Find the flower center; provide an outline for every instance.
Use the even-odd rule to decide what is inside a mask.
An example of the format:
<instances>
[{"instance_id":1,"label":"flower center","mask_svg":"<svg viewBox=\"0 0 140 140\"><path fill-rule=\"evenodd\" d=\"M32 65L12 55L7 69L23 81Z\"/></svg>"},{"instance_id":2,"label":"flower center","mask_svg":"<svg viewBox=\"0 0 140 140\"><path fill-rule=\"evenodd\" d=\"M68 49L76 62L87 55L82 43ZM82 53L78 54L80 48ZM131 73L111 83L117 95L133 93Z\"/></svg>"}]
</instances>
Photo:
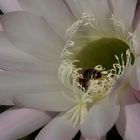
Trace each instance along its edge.
<instances>
[{"instance_id":1,"label":"flower center","mask_svg":"<svg viewBox=\"0 0 140 140\"><path fill-rule=\"evenodd\" d=\"M129 66L134 64L135 57L134 44L135 41L132 34L124 30L124 27L112 17L109 21L114 25L114 29L108 29L98 26L97 22L94 17L87 14L83 14L82 18L74 23L66 32L66 43L64 48L61 54L62 61L58 71L58 75L63 84L67 87L72 91L72 95L63 94L66 98L76 103L76 105L71 109L67 113L67 117L74 122L74 125L77 125L78 123L82 123L89 109L97 102L110 95L110 93L117 79L123 75L125 71Z\"/></svg>"}]
</instances>

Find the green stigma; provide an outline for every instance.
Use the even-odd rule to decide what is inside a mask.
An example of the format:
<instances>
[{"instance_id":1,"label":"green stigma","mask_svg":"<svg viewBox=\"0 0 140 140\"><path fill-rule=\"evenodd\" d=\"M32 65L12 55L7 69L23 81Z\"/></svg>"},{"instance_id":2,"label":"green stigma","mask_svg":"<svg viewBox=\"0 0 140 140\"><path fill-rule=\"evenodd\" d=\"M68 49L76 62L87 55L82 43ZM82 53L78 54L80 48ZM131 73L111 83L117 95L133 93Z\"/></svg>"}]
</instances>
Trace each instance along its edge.
<instances>
[{"instance_id":1,"label":"green stigma","mask_svg":"<svg viewBox=\"0 0 140 140\"><path fill-rule=\"evenodd\" d=\"M121 59L121 54L123 54L123 59L125 64L126 62L126 51L131 49L130 48L129 45L122 41L116 38L102 38L97 40L89 42L81 49L75 53L74 58L74 59L79 61L80 62L76 62L76 67L83 68L93 68L98 65L102 65L106 70L109 70L113 68L113 64L117 63L117 61L115 57L115 55L119 58ZM131 52L132 65L134 62L134 56Z\"/></svg>"}]
</instances>

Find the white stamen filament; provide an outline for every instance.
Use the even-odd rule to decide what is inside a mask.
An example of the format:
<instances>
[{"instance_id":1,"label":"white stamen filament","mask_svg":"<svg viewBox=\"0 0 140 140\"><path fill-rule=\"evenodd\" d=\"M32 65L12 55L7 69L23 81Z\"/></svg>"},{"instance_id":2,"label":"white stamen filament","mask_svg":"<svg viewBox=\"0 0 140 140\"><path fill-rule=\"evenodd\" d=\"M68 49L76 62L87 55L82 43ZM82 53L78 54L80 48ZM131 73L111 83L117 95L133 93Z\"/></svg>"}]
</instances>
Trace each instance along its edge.
<instances>
[{"instance_id":1,"label":"white stamen filament","mask_svg":"<svg viewBox=\"0 0 140 140\"><path fill-rule=\"evenodd\" d=\"M62 61L58 71L58 76L64 85L70 89L71 89L72 93L74 96L70 97L68 94L64 93L63 94L66 99L76 104L66 113L66 117L72 121L74 126L74 127L79 124L81 124L84 120L89 110L95 102L109 95L117 79L123 75L126 68L130 66L132 61L131 55L134 51L135 40L132 34L126 31L124 26L121 22L116 20L114 16L109 20L113 22L115 31L111 33L112 37L114 37L125 42L130 45L130 50L128 49L125 54L121 53L120 56L115 55L114 57L116 58L117 62L118 63L112 64L113 69L107 70L100 65L95 66L94 69L99 71L102 75L102 78L96 79L91 78L88 83L88 87L86 90L79 82L79 78L83 76L83 75L78 72L83 69L81 68L77 68L74 62L78 62L80 60L73 60L71 59L71 55L73 55L74 51L70 51L78 46L76 46L76 41L71 38L80 30L80 26L86 28L90 27L95 30L103 32L107 32L106 29L102 29L104 28L98 26L96 19L92 16L88 15L87 13L83 13L83 15L81 19L77 21L66 31L65 38L67 41L63 50L61 54L61 57ZM126 61L124 61L124 56L126 56Z\"/></svg>"}]
</instances>

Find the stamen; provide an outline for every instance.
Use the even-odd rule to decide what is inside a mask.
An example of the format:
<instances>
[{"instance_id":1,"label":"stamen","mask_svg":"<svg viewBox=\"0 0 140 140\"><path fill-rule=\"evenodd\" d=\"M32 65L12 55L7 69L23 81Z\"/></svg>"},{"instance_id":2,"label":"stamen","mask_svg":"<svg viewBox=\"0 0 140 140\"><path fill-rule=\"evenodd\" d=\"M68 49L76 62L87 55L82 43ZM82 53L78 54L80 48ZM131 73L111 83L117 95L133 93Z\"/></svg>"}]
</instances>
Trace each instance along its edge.
<instances>
[{"instance_id":1,"label":"stamen","mask_svg":"<svg viewBox=\"0 0 140 140\"><path fill-rule=\"evenodd\" d=\"M136 50L135 49L137 44L136 41L136 36L132 33L128 32L125 28L124 24L120 21L116 20L116 18L114 16L113 14L112 17L110 19L113 23L115 32L112 33L116 35L114 36L121 40L123 40L123 41L128 43L131 51L131 54L132 52L135 57L136 55Z\"/></svg>"},{"instance_id":2,"label":"stamen","mask_svg":"<svg viewBox=\"0 0 140 140\"><path fill-rule=\"evenodd\" d=\"M116 19L113 14L112 17L109 19L112 20L112 24L113 22L115 32L114 32L116 37L120 38L121 39L126 37L126 30L124 25L121 21L117 20Z\"/></svg>"},{"instance_id":3,"label":"stamen","mask_svg":"<svg viewBox=\"0 0 140 140\"><path fill-rule=\"evenodd\" d=\"M58 71L58 76L64 85L70 89L71 89L72 93L71 95L66 94L68 93L63 93L64 97L75 104L66 114L66 118L72 121L74 127L77 125L82 123L87 115L90 108L98 101L110 95L111 91L113 88L116 81L123 75L125 71L132 63L132 59L133 59L131 55L134 51L135 39L133 34L126 31L125 27L121 22L116 20L114 16L113 15L109 22L113 22L115 31L110 32L108 36L107 32L106 34L107 30L99 26L95 18L84 12L80 20L76 21L72 26L68 28L65 35L66 43L63 50L61 54L61 57L62 61ZM88 38L84 43L88 42L93 41L98 38L106 37L115 38L122 41L126 43L126 47L129 43L128 50L125 51L127 52L123 52L118 55L118 53L114 56L115 60L112 65L110 69L107 69L102 66L102 64L97 65L92 68L90 67L86 69L81 66L82 67L77 67L76 63L77 63L81 60L75 60L73 56L75 55L75 51L73 50L77 50L84 47L84 45L80 44L77 48L77 41L74 37L77 33L79 31L84 31L89 29L89 28L97 31L98 32L103 33L103 36L97 37L93 34L94 37L91 37L88 41Z\"/></svg>"},{"instance_id":4,"label":"stamen","mask_svg":"<svg viewBox=\"0 0 140 140\"><path fill-rule=\"evenodd\" d=\"M80 28L82 26L86 27L89 26L95 29L99 29L96 27L98 26L97 22L94 17L95 16L91 16L87 13L83 13L81 19L73 23L72 26L67 29L64 38L65 36L66 41L67 39L71 39L73 36Z\"/></svg>"},{"instance_id":5,"label":"stamen","mask_svg":"<svg viewBox=\"0 0 140 140\"><path fill-rule=\"evenodd\" d=\"M87 105L91 103L92 101L87 95L86 97L83 93L83 95L79 96L78 100L76 101L78 101L76 105L66 113L66 118L71 120L73 123L73 127L74 127L78 124L80 123L81 124L87 115L88 110Z\"/></svg>"},{"instance_id":6,"label":"stamen","mask_svg":"<svg viewBox=\"0 0 140 140\"><path fill-rule=\"evenodd\" d=\"M81 71L81 68L77 69L74 64L75 61L67 60L63 60L58 73L59 73L59 77L64 85L65 85L70 88L73 92L71 92L75 95L73 97L75 98L69 97L69 95L64 93L64 97L68 100L69 100L75 103L76 104L73 108L68 111L66 115L74 124L74 126L75 126L80 123L82 123L87 114L88 110L87 106L88 107L91 104L93 104L99 100L109 95L112 89L115 82L123 73L126 67L128 67L131 63L131 57L130 52L128 49L126 52L126 66L124 63L124 58L122 53L121 55L121 59L117 56L115 54L115 57L117 61L117 63L113 64L113 69L106 71L101 65L95 66L97 67L93 68L101 72L103 76L101 79L92 79L92 77L89 81L89 84L87 90L83 89L83 88L78 81L79 77L81 77L81 74L77 72Z\"/></svg>"}]
</instances>

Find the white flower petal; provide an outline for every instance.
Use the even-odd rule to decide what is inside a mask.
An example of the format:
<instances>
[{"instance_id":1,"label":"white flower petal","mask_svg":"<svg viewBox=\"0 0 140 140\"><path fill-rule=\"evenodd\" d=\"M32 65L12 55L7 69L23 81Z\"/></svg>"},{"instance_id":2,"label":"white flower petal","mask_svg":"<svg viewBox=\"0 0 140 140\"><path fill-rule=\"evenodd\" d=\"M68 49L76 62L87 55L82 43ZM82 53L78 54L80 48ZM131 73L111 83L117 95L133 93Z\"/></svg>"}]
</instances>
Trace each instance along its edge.
<instances>
[{"instance_id":1,"label":"white flower petal","mask_svg":"<svg viewBox=\"0 0 140 140\"><path fill-rule=\"evenodd\" d=\"M140 105L136 100L132 94L130 89L128 89L120 96L120 100L121 106L119 118L116 124L117 128L117 129L122 137L126 140L139 140L140 136L139 129L140 131Z\"/></svg>"},{"instance_id":2,"label":"white flower petal","mask_svg":"<svg viewBox=\"0 0 140 140\"><path fill-rule=\"evenodd\" d=\"M49 92L37 94L23 94L15 97L16 101L17 104L28 107L38 109L50 111L65 111L69 109L74 106L74 104L76 103L72 102L66 98L65 99L64 93L72 94L70 93L72 92L66 91L56 91L54 92ZM54 87L55 89L55 86Z\"/></svg>"},{"instance_id":3,"label":"white flower petal","mask_svg":"<svg viewBox=\"0 0 140 140\"><path fill-rule=\"evenodd\" d=\"M140 20L140 5L138 3L136 9L135 14L132 25L133 27L133 31L135 31L136 30ZM140 25L139 24L139 26L140 26Z\"/></svg>"},{"instance_id":4,"label":"white flower petal","mask_svg":"<svg viewBox=\"0 0 140 140\"><path fill-rule=\"evenodd\" d=\"M45 17L47 21L54 30L55 31L63 38L64 34L66 30L73 22L74 21L72 16L70 12L67 8L63 1L63 0L32 0L19 0L19 2L21 6L23 9L24 10L30 11L37 14Z\"/></svg>"},{"instance_id":5,"label":"white flower petal","mask_svg":"<svg viewBox=\"0 0 140 140\"><path fill-rule=\"evenodd\" d=\"M91 15L94 15L97 21L97 23L98 21L100 25L105 26L105 24L107 24L108 19L111 15L107 0L66 0L66 1L70 7L74 14L77 18L81 17L82 13L87 13Z\"/></svg>"},{"instance_id":6,"label":"white flower petal","mask_svg":"<svg viewBox=\"0 0 140 140\"><path fill-rule=\"evenodd\" d=\"M13 12L3 15L1 18L4 30L8 38L15 46L32 55L35 56L40 59L45 60L49 62L53 62L58 63L58 58L63 47L64 43L60 38L60 37L55 34L49 26L44 18L27 12Z\"/></svg>"},{"instance_id":7,"label":"white flower petal","mask_svg":"<svg viewBox=\"0 0 140 140\"><path fill-rule=\"evenodd\" d=\"M109 8L111 11L112 14L113 12L113 8L112 1L111 0L107 0Z\"/></svg>"},{"instance_id":8,"label":"white flower petal","mask_svg":"<svg viewBox=\"0 0 140 140\"><path fill-rule=\"evenodd\" d=\"M99 139L105 135L114 124L118 116L119 110L119 106L117 105L116 104L114 100L111 100L107 98L102 101L93 105L93 106L90 110L88 115L86 119L81 126L81 131L83 136L87 138L92 138Z\"/></svg>"},{"instance_id":9,"label":"white flower petal","mask_svg":"<svg viewBox=\"0 0 140 140\"><path fill-rule=\"evenodd\" d=\"M37 59L30 55L13 46L5 36L3 32L0 32L0 69L14 71L28 71L32 72L42 71L52 71L57 68L57 65L55 64L51 64L46 62L40 61L42 60Z\"/></svg>"},{"instance_id":10,"label":"white flower petal","mask_svg":"<svg viewBox=\"0 0 140 140\"><path fill-rule=\"evenodd\" d=\"M134 33L136 36L136 53L139 57L140 55L140 23L139 21L136 29ZM140 12L139 11L139 13L140 13Z\"/></svg>"},{"instance_id":11,"label":"white flower petal","mask_svg":"<svg viewBox=\"0 0 140 140\"><path fill-rule=\"evenodd\" d=\"M121 21L124 25L124 28L125 26L127 30L132 30L132 22L134 17L136 5L137 4L137 0L111 0L112 2L113 7L114 11L114 15L117 19L117 20Z\"/></svg>"},{"instance_id":12,"label":"white flower petal","mask_svg":"<svg viewBox=\"0 0 140 140\"><path fill-rule=\"evenodd\" d=\"M3 31L3 28L0 22L0 32Z\"/></svg>"},{"instance_id":13,"label":"white flower petal","mask_svg":"<svg viewBox=\"0 0 140 140\"><path fill-rule=\"evenodd\" d=\"M131 87L131 90L134 95L136 98L139 103L140 101L140 90L137 90Z\"/></svg>"},{"instance_id":14,"label":"white flower petal","mask_svg":"<svg viewBox=\"0 0 140 140\"><path fill-rule=\"evenodd\" d=\"M65 88L59 81L55 75L53 75L50 73L41 73L43 74L38 73L34 73L16 72L0 71L0 104L8 104L8 102L3 102L9 99L13 98L13 96L17 94L18 95L29 93L40 93L45 92L45 93L49 91L57 91L64 90Z\"/></svg>"},{"instance_id":15,"label":"white flower petal","mask_svg":"<svg viewBox=\"0 0 140 140\"><path fill-rule=\"evenodd\" d=\"M0 115L0 139L3 140L14 140L25 136L40 128L44 125L48 123L49 122L51 118L45 113L40 111L30 109L22 108L20 109L14 109L6 111L1 114Z\"/></svg>"},{"instance_id":16,"label":"white flower petal","mask_svg":"<svg viewBox=\"0 0 140 140\"><path fill-rule=\"evenodd\" d=\"M139 79L140 75L140 56L136 58L135 61L135 66L134 64L133 69L130 75L129 76L129 82L132 87L133 88L137 90L140 90L140 77Z\"/></svg>"},{"instance_id":17,"label":"white flower petal","mask_svg":"<svg viewBox=\"0 0 140 140\"><path fill-rule=\"evenodd\" d=\"M134 64L132 72L129 76L129 82L132 94L135 95L136 99L140 102L140 82L139 78L140 74L140 65L139 67L140 63L140 58L137 58L136 61L135 66Z\"/></svg>"},{"instance_id":18,"label":"white flower petal","mask_svg":"<svg viewBox=\"0 0 140 140\"><path fill-rule=\"evenodd\" d=\"M49 123L48 124L44 129L42 129L38 136L37 136L35 140L70 140L75 136L78 131L78 127L74 128L73 129L73 124L63 116L58 116L55 118Z\"/></svg>"},{"instance_id":19,"label":"white flower petal","mask_svg":"<svg viewBox=\"0 0 140 140\"><path fill-rule=\"evenodd\" d=\"M65 0L66 2L69 6L73 14L76 18L80 18L83 12L82 8L80 4L81 1L77 0Z\"/></svg>"},{"instance_id":20,"label":"white flower petal","mask_svg":"<svg viewBox=\"0 0 140 140\"><path fill-rule=\"evenodd\" d=\"M8 12L17 11L21 10L21 8L17 0L0 0L0 8L4 13Z\"/></svg>"},{"instance_id":21,"label":"white flower petal","mask_svg":"<svg viewBox=\"0 0 140 140\"><path fill-rule=\"evenodd\" d=\"M140 55L138 58L137 56L136 65L136 73L138 85L138 88L136 89L140 90L140 77L139 79L140 75Z\"/></svg>"}]
</instances>

